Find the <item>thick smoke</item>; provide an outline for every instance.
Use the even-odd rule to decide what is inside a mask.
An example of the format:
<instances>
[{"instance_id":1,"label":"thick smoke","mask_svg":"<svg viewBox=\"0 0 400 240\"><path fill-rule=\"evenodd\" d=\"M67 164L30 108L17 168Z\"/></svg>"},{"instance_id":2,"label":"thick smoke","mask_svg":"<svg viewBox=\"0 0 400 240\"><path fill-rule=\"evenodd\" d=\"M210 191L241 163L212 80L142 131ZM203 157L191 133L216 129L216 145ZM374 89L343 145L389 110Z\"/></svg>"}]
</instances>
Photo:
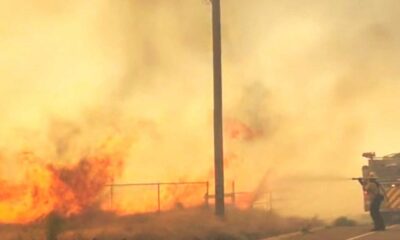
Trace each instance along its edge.
<instances>
[{"instance_id":1,"label":"thick smoke","mask_svg":"<svg viewBox=\"0 0 400 240\"><path fill-rule=\"evenodd\" d=\"M210 5L208 1L196 0L111 1L107 0L87 1L0 1L0 14L4 20L0 24L0 79L2 122L0 126L1 180L21 183L26 175L20 161L14 160L22 151L33 151L43 164L72 164L104 146L124 160L124 171L114 180L120 182L142 182L188 180L210 180L212 165L212 94ZM247 1L231 0L222 2L226 174L227 181L235 180L238 190L255 190L260 196L261 188L274 191L277 210L292 214L331 216L348 213L357 213L362 211L360 190L356 183L324 180L359 175L363 161L360 157L362 151L395 152L399 117L396 113L396 93L399 55L397 26L400 4L395 0L339 1L277 1L261 0ZM325 181L299 181L298 176Z\"/></svg>"}]
</instances>

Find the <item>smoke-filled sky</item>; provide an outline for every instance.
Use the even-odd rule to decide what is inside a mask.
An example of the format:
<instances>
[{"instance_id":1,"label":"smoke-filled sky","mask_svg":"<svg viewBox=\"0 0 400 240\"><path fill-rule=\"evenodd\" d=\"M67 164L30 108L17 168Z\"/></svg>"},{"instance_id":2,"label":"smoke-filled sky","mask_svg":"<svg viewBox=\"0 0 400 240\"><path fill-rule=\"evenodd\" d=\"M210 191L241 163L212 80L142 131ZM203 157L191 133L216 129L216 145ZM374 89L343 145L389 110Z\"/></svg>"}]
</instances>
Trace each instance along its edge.
<instances>
[{"instance_id":1,"label":"smoke-filled sky","mask_svg":"<svg viewBox=\"0 0 400 240\"><path fill-rule=\"evenodd\" d=\"M125 157L123 172L115 181L122 182L174 181L183 180L209 180L212 176L212 67L210 2L203 0L95 0L82 1L38 0L12 1L0 0L0 94L1 120L0 125L1 175L8 181L23 181L24 169L15 159L20 151L32 151L43 163L62 164L72 163L106 145ZM375 151L381 154L396 152L400 117L397 111L398 63L400 58L398 41L400 37L398 27L400 4L397 0L278 0L222 0L225 148L227 181L236 180L238 189L245 191L256 190L263 178L276 194L279 209L289 214L329 216L362 212L361 192L356 183L343 181L336 182L325 179L358 176L365 161L360 156L363 151Z\"/></svg>"}]
</instances>

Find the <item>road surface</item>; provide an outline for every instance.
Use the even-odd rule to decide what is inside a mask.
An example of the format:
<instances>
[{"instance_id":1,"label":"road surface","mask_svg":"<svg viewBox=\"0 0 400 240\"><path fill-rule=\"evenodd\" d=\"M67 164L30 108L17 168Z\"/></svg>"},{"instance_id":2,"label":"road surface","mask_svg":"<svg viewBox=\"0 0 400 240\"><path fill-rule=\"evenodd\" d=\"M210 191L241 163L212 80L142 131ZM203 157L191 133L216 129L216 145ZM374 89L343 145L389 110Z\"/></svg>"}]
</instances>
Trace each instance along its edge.
<instances>
[{"instance_id":1,"label":"road surface","mask_svg":"<svg viewBox=\"0 0 400 240\"><path fill-rule=\"evenodd\" d=\"M400 224L388 226L386 231L372 232L368 230L372 227L368 226L340 227L336 227L326 228L317 229L309 233L304 234L299 232L266 239L264 240L400 240Z\"/></svg>"}]
</instances>

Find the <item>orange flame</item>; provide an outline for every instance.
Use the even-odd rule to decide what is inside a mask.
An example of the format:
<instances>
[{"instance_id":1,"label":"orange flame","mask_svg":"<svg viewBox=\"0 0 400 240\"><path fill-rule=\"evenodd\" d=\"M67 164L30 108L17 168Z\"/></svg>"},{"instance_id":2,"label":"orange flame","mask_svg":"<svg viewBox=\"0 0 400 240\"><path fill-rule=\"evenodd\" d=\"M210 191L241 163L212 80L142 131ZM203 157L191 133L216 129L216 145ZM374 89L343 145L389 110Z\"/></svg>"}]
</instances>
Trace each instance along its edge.
<instances>
[{"instance_id":1,"label":"orange flame","mask_svg":"<svg viewBox=\"0 0 400 240\"><path fill-rule=\"evenodd\" d=\"M84 158L74 165L66 166L57 166L50 164L44 166L37 164L31 164L25 178L25 183L21 184L13 184L4 180L0 182L0 222L5 223L24 223L32 221L44 216L52 212L56 212L63 216L67 216L80 213L87 208L95 205L100 201L99 197L105 186L114 174L119 172L122 166L122 160L111 158L107 156L94 156Z\"/></svg>"},{"instance_id":2,"label":"orange flame","mask_svg":"<svg viewBox=\"0 0 400 240\"><path fill-rule=\"evenodd\" d=\"M211 181L209 185L205 184L185 185L162 185L158 190L156 185L146 186L124 189L124 191L114 188L112 194L108 185L122 173L124 153L128 147L123 139L110 138L95 151L81 158L78 162L70 163L45 164L30 151L24 151L18 154L16 158L20 162L24 178L23 181L15 182L0 178L0 223L27 223L46 216L53 212L66 217L82 213L86 210L96 208L123 214L150 212L172 209L178 207L192 207L214 202L213 197L214 191L212 187L213 171L206 172L199 178L193 176L179 180L188 181L196 181L201 180ZM225 123L225 133L232 139L247 140L253 140L261 134L240 120L228 119ZM248 208L255 197L248 194L235 197L235 205L242 208ZM225 157L225 169L235 168L234 162L242 161L235 153L229 152ZM232 200L227 196L227 204ZM230 194L229 187L226 192Z\"/></svg>"},{"instance_id":3,"label":"orange flame","mask_svg":"<svg viewBox=\"0 0 400 240\"><path fill-rule=\"evenodd\" d=\"M248 141L253 140L261 135L262 135L262 131L258 131L252 128L247 124L244 122L238 119L231 118L227 118L224 122L224 130L226 135L231 139L245 140Z\"/></svg>"}]
</instances>

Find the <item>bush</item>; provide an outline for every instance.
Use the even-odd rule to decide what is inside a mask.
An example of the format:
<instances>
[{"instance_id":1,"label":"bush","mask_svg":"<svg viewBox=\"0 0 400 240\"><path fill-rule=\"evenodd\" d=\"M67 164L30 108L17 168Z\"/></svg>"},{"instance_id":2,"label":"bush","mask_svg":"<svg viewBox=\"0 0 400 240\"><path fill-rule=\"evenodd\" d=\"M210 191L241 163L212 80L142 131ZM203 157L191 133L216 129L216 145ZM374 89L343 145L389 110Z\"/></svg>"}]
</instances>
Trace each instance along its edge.
<instances>
[{"instance_id":1,"label":"bush","mask_svg":"<svg viewBox=\"0 0 400 240\"><path fill-rule=\"evenodd\" d=\"M333 226L353 226L357 225L356 221L350 219L346 217L343 216L338 218L333 222Z\"/></svg>"}]
</instances>

